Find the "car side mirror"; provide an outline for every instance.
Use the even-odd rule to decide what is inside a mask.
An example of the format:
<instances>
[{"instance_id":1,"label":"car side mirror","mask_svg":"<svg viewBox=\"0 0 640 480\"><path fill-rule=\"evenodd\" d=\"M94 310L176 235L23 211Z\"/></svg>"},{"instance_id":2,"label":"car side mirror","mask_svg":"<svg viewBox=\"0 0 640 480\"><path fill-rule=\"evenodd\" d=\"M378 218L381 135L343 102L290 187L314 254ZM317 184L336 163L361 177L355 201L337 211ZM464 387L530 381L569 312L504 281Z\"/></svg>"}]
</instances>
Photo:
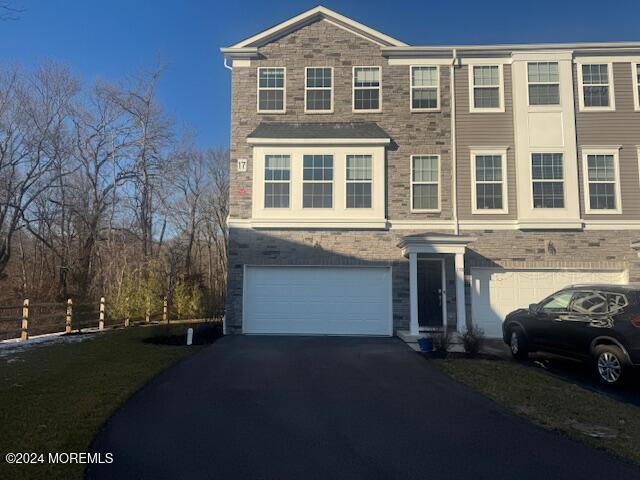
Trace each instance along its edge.
<instances>
[{"instance_id":1,"label":"car side mirror","mask_svg":"<svg viewBox=\"0 0 640 480\"><path fill-rule=\"evenodd\" d=\"M534 313L536 313L538 308L538 304L534 303L533 303L529 305L529 312L533 314Z\"/></svg>"}]
</instances>

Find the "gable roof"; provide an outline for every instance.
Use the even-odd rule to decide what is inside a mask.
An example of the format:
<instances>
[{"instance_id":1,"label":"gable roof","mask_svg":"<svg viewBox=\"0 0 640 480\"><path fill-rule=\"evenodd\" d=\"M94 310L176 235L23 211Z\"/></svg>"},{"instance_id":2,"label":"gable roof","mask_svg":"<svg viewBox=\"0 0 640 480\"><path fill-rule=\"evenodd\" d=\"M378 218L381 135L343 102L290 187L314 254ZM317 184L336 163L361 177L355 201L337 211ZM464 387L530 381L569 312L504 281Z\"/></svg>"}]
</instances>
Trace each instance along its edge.
<instances>
[{"instance_id":1,"label":"gable roof","mask_svg":"<svg viewBox=\"0 0 640 480\"><path fill-rule=\"evenodd\" d=\"M382 46L407 46L407 44L344 16L323 6L317 6L261 32L245 39L227 48L220 50L241 49L252 47L259 47L305 26L320 20L326 20L342 28L352 32Z\"/></svg>"}]
</instances>

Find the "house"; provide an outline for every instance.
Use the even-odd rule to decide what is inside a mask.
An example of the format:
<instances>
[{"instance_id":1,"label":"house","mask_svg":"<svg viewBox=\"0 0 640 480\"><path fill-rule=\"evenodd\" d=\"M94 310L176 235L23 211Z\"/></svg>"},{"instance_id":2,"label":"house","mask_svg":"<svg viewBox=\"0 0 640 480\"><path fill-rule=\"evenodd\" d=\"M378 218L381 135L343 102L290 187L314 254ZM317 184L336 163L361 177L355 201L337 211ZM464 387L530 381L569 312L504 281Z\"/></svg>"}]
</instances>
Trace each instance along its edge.
<instances>
[{"instance_id":1,"label":"house","mask_svg":"<svg viewBox=\"0 0 640 480\"><path fill-rule=\"evenodd\" d=\"M229 264L226 327L228 333L347 334L377 335L412 334L446 328L463 332L473 322L492 338L500 336L504 315L575 282L623 283L640 280L639 237L640 221L640 42L515 45L411 46L323 7L316 7L220 51L232 75Z\"/></svg>"}]
</instances>

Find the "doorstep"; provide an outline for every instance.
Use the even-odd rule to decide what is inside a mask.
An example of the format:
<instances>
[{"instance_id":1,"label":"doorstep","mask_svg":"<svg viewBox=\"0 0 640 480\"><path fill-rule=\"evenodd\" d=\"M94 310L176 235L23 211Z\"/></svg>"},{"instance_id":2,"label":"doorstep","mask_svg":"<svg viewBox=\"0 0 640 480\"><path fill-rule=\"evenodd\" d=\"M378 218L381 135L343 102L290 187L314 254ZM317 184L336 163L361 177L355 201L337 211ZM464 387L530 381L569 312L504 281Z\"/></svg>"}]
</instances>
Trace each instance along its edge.
<instances>
[{"instance_id":1,"label":"doorstep","mask_svg":"<svg viewBox=\"0 0 640 480\"><path fill-rule=\"evenodd\" d=\"M421 338L428 338L432 334L438 332L422 332L417 335L413 335L407 330L396 330L396 335L407 344L407 346L416 351L420 351L420 348L417 341ZM456 332L451 332L451 343L449 348L449 352L464 352L464 349L460 335Z\"/></svg>"}]
</instances>

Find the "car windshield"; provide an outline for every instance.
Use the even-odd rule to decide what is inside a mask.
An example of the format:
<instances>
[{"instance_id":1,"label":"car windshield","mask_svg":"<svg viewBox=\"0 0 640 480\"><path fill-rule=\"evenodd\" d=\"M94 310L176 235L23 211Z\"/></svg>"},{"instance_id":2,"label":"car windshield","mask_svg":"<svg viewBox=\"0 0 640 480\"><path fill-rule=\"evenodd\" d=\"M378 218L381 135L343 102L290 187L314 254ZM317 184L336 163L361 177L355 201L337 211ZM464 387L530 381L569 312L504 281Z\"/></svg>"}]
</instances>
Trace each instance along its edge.
<instances>
[{"instance_id":1,"label":"car windshield","mask_svg":"<svg viewBox=\"0 0 640 480\"><path fill-rule=\"evenodd\" d=\"M540 311L548 312L552 312L565 311L570 303L573 293L572 291L562 291L555 294L548 298L542 303L540 307Z\"/></svg>"}]
</instances>

